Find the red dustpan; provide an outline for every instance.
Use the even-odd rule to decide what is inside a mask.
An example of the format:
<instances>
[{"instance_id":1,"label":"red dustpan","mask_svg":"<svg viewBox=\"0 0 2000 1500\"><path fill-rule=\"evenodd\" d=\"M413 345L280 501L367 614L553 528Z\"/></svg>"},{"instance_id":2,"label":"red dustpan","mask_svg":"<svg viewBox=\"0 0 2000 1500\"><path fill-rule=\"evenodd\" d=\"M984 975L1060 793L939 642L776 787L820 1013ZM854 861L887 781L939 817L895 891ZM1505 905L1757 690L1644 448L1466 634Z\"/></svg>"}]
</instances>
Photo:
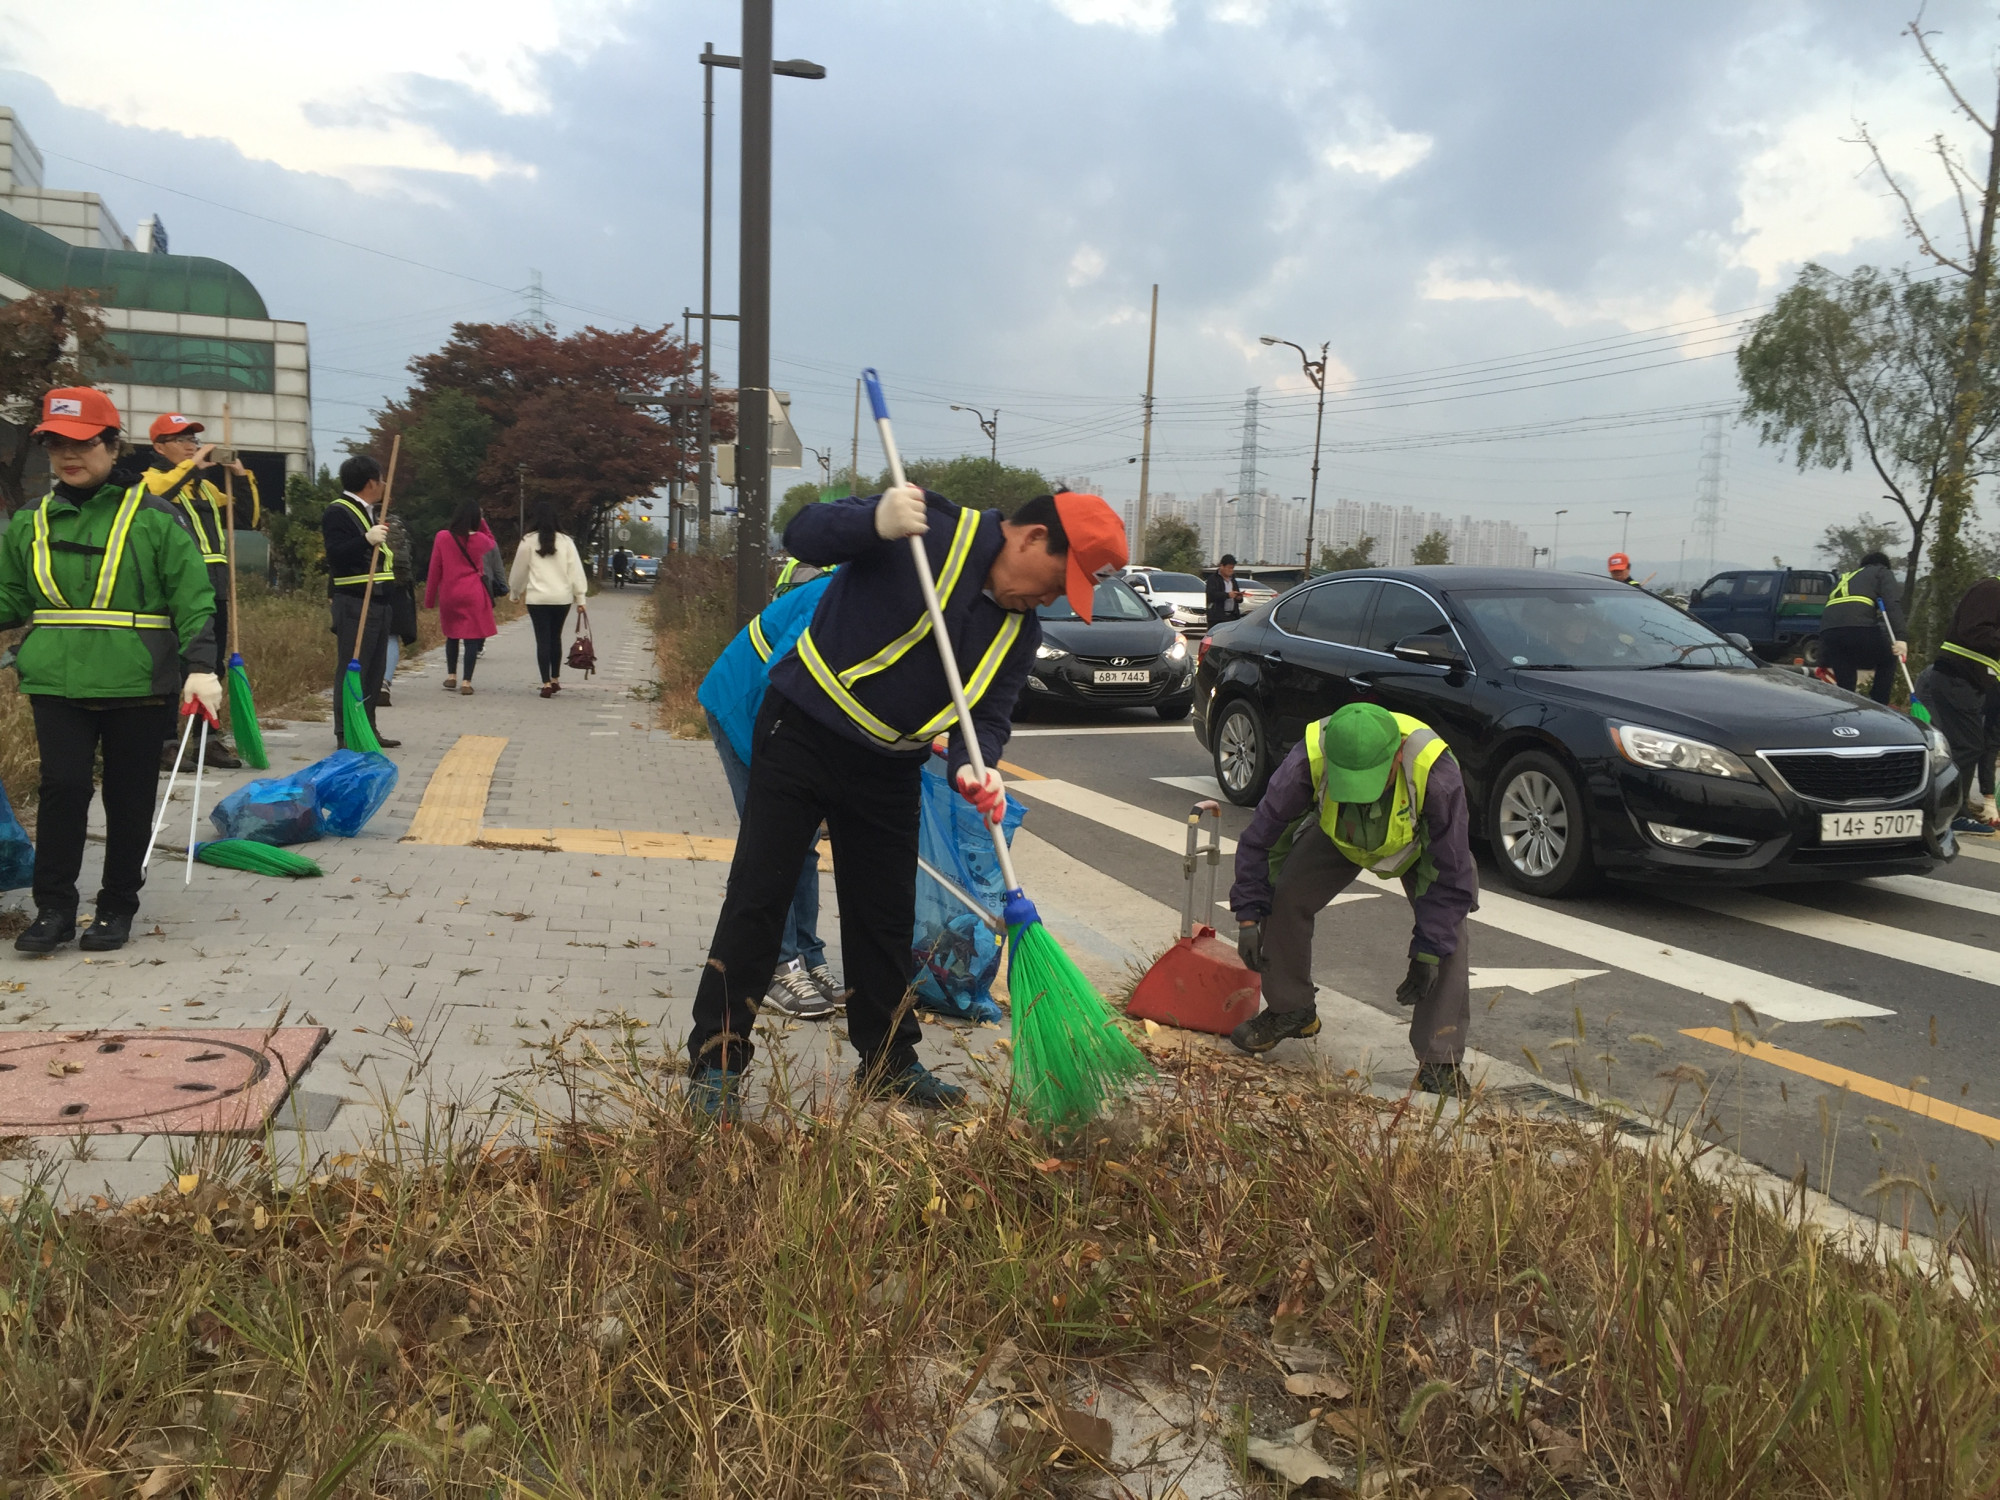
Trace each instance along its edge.
<instances>
[{"instance_id":1,"label":"red dustpan","mask_svg":"<svg viewBox=\"0 0 2000 1500\"><path fill-rule=\"evenodd\" d=\"M1261 976L1242 963L1234 946L1221 940L1212 926L1195 920L1196 865L1204 859L1208 869L1206 912L1212 912L1220 854L1219 805L1211 800L1196 804L1188 816L1188 846L1184 867L1188 884L1182 936L1151 967L1135 989L1126 1008L1127 1016L1224 1036L1259 1012L1261 1005ZM1203 817L1210 819L1206 844L1199 843Z\"/></svg>"}]
</instances>

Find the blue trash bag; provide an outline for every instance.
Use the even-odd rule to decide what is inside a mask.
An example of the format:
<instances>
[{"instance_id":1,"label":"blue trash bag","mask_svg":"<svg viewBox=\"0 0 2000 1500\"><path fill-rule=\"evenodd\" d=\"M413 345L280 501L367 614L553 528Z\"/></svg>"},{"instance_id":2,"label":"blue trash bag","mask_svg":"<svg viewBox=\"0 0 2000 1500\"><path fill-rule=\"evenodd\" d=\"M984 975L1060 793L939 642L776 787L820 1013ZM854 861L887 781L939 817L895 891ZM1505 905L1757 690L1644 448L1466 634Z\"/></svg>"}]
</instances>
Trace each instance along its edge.
<instances>
[{"instance_id":1,"label":"blue trash bag","mask_svg":"<svg viewBox=\"0 0 2000 1500\"><path fill-rule=\"evenodd\" d=\"M299 779L309 784L315 793L319 828L325 832L347 837L357 836L394 790L398 779L397 766L383 754L360 752L343 748L297 773Z\"/></svg>"},{"instance_id":2,"label":"blue trash bag","mask_svg":"<svg viewBox=\"0 0 2000 1500\"><path fill-rule=\"evenodd\" d=\"M988 992L1003 954L1001 941L966 906L920 869L917 876L912 983L921 1009L954 1019L1000 1022L1003 1014ZM990 835L978 811L952 788L943 770L944 760L934 756L923 768L919 841L921 857L997 915L1003 904L1003 881ZM1001 827L1009 842L1026 815L1026 808L1009 795Z\"/></svg>"},{"instance_id":3,"label":"blue trash bag","mask_svg":"<svg viewBox=\"0 0 2000 1500\"><path fill-rule=\"evenodd\" d=\"M14 814L4 792L0 788L0 891L31 887L34 871L34 845Z\"/></svg>"},{"instance_id":4,"label":"blue trash bag","mask_svg":"<svg viewBox=\"0 0 2000 1500\"><path fill-rule=\"evenodd\" d=\"M321 838L314 790L301 774L253 780L220 799L210 813L211 822L221 839L244 839L282 847Z\"/></svg>"}]
</instances>

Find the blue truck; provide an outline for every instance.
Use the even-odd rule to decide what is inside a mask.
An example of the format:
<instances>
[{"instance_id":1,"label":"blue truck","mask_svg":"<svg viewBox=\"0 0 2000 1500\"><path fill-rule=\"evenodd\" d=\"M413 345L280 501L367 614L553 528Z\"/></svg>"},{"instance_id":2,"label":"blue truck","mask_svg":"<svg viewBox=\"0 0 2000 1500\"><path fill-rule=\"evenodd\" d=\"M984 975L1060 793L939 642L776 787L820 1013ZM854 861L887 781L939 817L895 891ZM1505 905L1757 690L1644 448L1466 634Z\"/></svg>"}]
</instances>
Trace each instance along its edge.
<instances>
[{"instance_id":1,"label":"blue truck","mask_svg":"<svg viewBox=\"0 0 2000 1500\"><path fill-rule=\"evenodd\" d=\"M1749 640L1755 653L1767 660L1816 666L1819 660L1821 617L1836 580L1832 572L1778 568L1716 573L1689 596L1688 611L1720 633L1741 635Z\"/></svg>"}]
</instances>

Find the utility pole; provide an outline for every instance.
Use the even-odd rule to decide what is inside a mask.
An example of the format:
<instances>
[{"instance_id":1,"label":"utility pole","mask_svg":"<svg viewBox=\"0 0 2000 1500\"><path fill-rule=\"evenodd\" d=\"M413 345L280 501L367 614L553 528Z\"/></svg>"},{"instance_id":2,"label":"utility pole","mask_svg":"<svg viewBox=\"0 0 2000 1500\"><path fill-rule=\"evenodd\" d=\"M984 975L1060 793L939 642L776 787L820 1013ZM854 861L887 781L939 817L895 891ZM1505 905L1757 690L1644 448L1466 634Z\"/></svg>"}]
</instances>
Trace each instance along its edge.
<instances>
[{"instance_id":1,"label":"utility pole","mask_svg":"<svg viewBox=\"0 0 2000 1500\"><path fill-rule=\"evenodd\" d=\"M1553 570L1560 570L1559 540L1561 518L1568 513L1566 508L1555 510L1554 534L1552 538L1551 553L1551 566Z\"/></svg>"},{"instance_id":2,"label":"utility pole","mask_svg":"<svg viewBox=\"0 0 2000 1500\"><path fill-rule=\"evenodd\" d=\"M517 463L518 505L517 525L520 535L523 539L526 533L525 522L525 479L527 468L526 463Z\"/></svg>"},{"instance_id":3,"label":"utility pole","mask_svg":"<svg viewBox=\"0 0 2000 1500\"><path fill-rule=\"evenodd\" d=\"M741 168L739 254L739 327L737 435L737 626L746 625L769 601L769 464L770 404L769 387L773 0L742 0Z\"/></svg>"},{"instance_id":4,"label":"utility pole","mask_svg":"<svg viewBox=\"0 0 2000 1500\"><path fill-rule=\"evenodd\" d=\"M1159 287L1156 283L1152 286L1146 386L1144 398L1141 467L1136 518L1138 536L1128 542L1128 551L1138 554L1142 561L1148 527L1150 451L1154 398L1155 362Z\"/></svg>"},{"instance_id":5,"label":"utility pole","mask_svg":"<svg viewBox=\"0 0 2000 1500\"><path fill-rule=\"evenodd\" d=\"M991 444L990 453L991 461L997 466L997 425L1000 412L996 407L990 420L984 416L980 409L968 405L952 404L951 410L968 412L974 415Z\"/></svg>"},{"instance_id":6,"label":"utility pole","mask_svg":"<svg viewBox=\"0 0 2000 1500\"><path fill-rule=\"evenodd\" d=\"M698 477L697 482L697 548L706 553L711 545L711 521L713 502L712 337L712 257L714 66L707 61L713 54L712 42L703 44L704 106L702 297L703 325Z\"/></svg>"},{"instance_id":7,"label":"utility pole","mask_svg":"<svg viewBox=\"0 0 2000 1500\"><path fill-rule=\"evenodd\" d=\"M1285 345L1299 354L1304 372L1317 388L1318 398L1306 534L1306 574L1310 578L1313 562L1313 546L1316 518L1317 487L1319 475L1328 361L1330 341L1322 342L1318 361L1311 359L1303 347L1291 341L1264 335L1259 341L1266 346Z\"/></svg>"},{"instance_id":8,"label":"utility pole","mask_svg":"<svg viewBox=\"0 0 2000 1500\"><path fill-rule=\"evenodd\" d=\"M1626 510L1614 510L1614 514L1618 515L1624 518L1621 534L1620 553L1628 553L1629 533L1629 522L1632 512L1627 508Z\"/></svg>"},{"instance_id":9,"label":"utility pole","mask_svg":"<svg viewBox=\"0 0 2000 1500\"><path fill-rule=\"evenodd\" d=\"M860 417L862 386L861 380L857 378L855 390L854 421L850 468L850 496L858 496L860 487L858 467L858 438L860 426Z\"/></svg>"}]
</instances>

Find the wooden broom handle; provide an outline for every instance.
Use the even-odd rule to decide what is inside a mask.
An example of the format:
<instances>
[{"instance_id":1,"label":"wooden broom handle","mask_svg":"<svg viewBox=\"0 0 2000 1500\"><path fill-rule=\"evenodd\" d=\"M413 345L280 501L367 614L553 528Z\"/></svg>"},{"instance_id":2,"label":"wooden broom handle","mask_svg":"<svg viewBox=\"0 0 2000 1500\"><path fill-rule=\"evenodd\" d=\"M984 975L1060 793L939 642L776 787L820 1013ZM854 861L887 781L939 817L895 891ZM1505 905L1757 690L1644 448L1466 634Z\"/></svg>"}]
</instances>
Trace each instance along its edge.
<instances>
[{"instance_id":1,"label":"wooden broom handle","mask_svg":"<svg viewBox=\"0 0 2000 1500\"><path fill-rule=\"evenodd\" d=\"M360 646L365 634L366 623L371 603L378 559L383 549L378 546L371 550L368 580L364 588L363 604L353 648L350 653L350 661L358 661ZM392 438L392 452L386 476L380 516L377 524L386 524L400 448L400 431Z\"/></svg>"},{"instance_id":2,"label":"wooden broom handle","mask_svg":"<svg viewBox=\"0 0 2000 1500\"><path fill-rule=\"evenodd\" d=\"M234 535L235 527L234 521L233 472L225 466L225 494L226 498L225 547L230 584L228 608L229 643L232 654L240 654L240 643L237 600L237 580ZM225 450L232 447L231 415L229 405L226 399L223 404L223 432ZM223 666L226 673L228 665L226 659Z\"/></svg>"}]
</instances>

